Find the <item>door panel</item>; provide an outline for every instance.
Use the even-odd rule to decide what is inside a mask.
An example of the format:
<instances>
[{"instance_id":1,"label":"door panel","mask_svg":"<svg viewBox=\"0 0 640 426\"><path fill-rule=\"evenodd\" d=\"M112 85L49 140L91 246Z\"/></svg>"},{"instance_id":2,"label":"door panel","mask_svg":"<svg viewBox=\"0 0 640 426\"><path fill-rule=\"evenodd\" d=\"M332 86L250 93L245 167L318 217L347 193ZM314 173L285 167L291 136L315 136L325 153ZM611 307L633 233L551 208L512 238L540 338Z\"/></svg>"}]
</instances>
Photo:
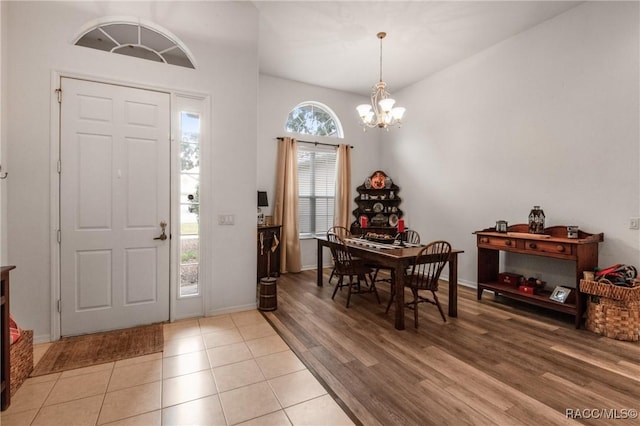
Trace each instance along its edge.
<instances>
[{"instance_id":1,"label":"door panel","mask_svg":"<svg viewBox=\"0 0 640 426\"><path fill-rule=\"evenodd\" d=\"M77 309L80 311L90 310L100 308L109 308L111 305L111 281L111 250L94 250L92 251L77 251L76 256L77 296Z\"/></svg>"},{"instance_id":2,"label":"door panel","mask_svg":"<svg viewBox=\"0 0 640 426\"><path fill-rule=\"evenodd\" d=\"M62 77L61 132L60 156L61 160L60 195L61 223L61 335L66 336L122 328L167 320L169 316L169 240L154 240L162 232L160 222L170 223L170 95L165 93Z\"/></svg>"},{"instance_id":3,"label":"door panel","mask_svg":"<svg viewBox=\"0 0 640 426\"><path fill-rule=\"evenodd\" d=\"M128 179L125 193L127 213L125 227L130 228L138 228L143 227L155 229L158 225L158 213L156 209L158 202L158 194L154 191L149 191L149 188L154 188L157 180L159 171L155 153L158 149L156 141L128 138L125 142L126 146L126 159ZM158 188L164 192L168 188Z\"/></svg>"},{"instance_id":4,"label":"door panel","mask_svg":"<svg viewBox=\"0 0 640 426\"><path fill-rule=\"evenodd\" d=\"M77 205L78 219L78 228L83 230L98 229L107 229L111 228L112 205L111 200L112 140L110 136L78 134L78 183Z\"/></svg>"},{"instance_id":5,"label":"door panel","mask_svg":"<svg viewBox=\"0 0 640 426\"><path fill-rule=\"evenodd\" d=\"M126 290L125 304L129 305L139 303L151 303L156 301L156 277L147 271L154 271L158 268L156 264L158 255L156 248L136 248L126 250L126 268L127 274L125 286Z\"/></svg>"}]
</instances>

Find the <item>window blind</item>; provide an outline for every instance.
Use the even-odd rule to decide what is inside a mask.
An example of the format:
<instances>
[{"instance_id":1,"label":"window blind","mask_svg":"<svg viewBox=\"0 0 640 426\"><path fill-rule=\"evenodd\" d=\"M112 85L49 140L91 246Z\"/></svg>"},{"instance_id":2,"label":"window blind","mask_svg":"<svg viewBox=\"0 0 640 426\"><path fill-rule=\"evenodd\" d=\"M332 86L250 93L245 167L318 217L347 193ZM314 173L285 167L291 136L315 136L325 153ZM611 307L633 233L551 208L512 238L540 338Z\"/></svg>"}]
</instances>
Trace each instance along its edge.
<instances>
[{"instance_id":1,"label":"window blind","mask_svg":"<svg viewBox=\"0 0 640 426\"><path fill-rule=\"evenodd\" d=\"M298 174L299 216L300 236L312 236L325 233L333 224L335 192L336 158L336 152L335 148L313 147L302 147L298 146Z\"/></svg>"}]
</instances>

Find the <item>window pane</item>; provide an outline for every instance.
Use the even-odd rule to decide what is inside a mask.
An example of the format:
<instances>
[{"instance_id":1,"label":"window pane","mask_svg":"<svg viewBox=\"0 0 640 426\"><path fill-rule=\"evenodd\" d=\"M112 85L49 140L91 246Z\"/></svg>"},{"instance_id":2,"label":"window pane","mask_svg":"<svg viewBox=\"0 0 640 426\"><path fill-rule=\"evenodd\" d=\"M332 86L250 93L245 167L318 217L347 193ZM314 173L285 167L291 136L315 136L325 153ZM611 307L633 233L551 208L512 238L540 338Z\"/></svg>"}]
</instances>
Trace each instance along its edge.
<instances>
[{"instance_id":1,"label":"window pane","mask_svg":"<svg viewBox=\"0 0 640 426\"><path fill-rule=\"evenodd\" d=\"M186 174L182 173L181 176L181 190L180 203L199 203L199 174Z\"/></svg>"},{"instance_id":2,"label":"window pane","mask_svg":"<svg viewBox=\"0 0 640 426\"><path fill-rule=\"evenodd\" d=\"M316 209L315 216L316 222L314 232L316 234L325 232L331 227L333 223L334 203L334 198L316 198Z\"/></svg>"},{"instance_id":3,"label":"window pane","mask_svg":"<svg viewBox=\"0 0 640 426\"><path fill-rule=\"evenodd\" d=\"M198 280L199 264L188 264L186 265L181 265L180 270L180 296L197 295L198 293Z\"/></svg>"},{"instance_id":4,"label":"window pane","mask_svg":"<svg viewBox=\"0 0 640 426\"><path fill-rule=\"evenodd\" d=\"M302 234L311 234L311 221L310 217L311 213L311 202L310 198L306 197L299 197L299 232Z\"/></svg>"},{"instance_id":5,"label":"window pane","mask_svg":"<svg viewBox=\"0 0 640 426\"><path fill-rule=\"evenodd\" d=\"M180 146L181 167L181 171L188 172L193 172L197 173L199 170L199 144L190 143L186 143L182 142Z\"/></svg>"},{"instance_id":6,"label":"window pane","mask_svg":"<svg viewBox=\"0 0 640 426\"><path fill-rule=\"evenodd\" d=\"M190 264L199 263L199 240L198 236L187 236L185 237L181 237L181 264Z\"/></svg>"},{"instance_id":7,"label":"window pane","mask_svg":"<svg viewBox=\"0 0 640 426\"><path fill-rule=\"evenodd\" d=\"M285 131L290 132L322 136L338 137L338 127L334 118L330 113L314 103L309 103L300 105L291 111L285 125Z\"/></svg>"},{"instance_id":8,"label":"window pane","mask_svg":"<svg viewBox=\"0 0 640 426\"><path fill-rule=\"evenodd\" d=\"M180 170L180 281L179 296L190 296L199 294L199 284L198 280L200 252L199 246L200 184L199 168L200 150L200 135L201 119L200 114L182 111L180 115L180 157L181 161Z\"/></svg>"},{"instance_id":9,"label":"window pane","mask_svg":"<svg viewBox=\"0 0 640 426\"><path fill-rule=\"evenodd\" d=\"M198 216L193 209L193 205L189 204L181 204L180 209L180 214L181 224L180 231L181 235L198 235L199 231L199 225Z\"/></svg>"}]
</instances>

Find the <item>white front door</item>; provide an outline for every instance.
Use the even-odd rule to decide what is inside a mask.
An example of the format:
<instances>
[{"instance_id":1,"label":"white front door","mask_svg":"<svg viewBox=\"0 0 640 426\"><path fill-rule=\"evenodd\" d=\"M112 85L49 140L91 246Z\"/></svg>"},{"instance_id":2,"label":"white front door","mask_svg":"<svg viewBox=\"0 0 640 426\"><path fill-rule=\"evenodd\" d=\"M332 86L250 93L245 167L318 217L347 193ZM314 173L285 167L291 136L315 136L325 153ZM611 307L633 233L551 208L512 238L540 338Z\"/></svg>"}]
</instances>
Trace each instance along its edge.
<instances>
[{"instance_id":1,"label":"white front door","mask_svg":"<svg viewBox=\"0 0 640 426\"><path fill-rule=\"evenodd\" d=\"M161 223L170 224L170 95L166 93L62 77L60 158L61 300L61 335L69 336L169 320L169 278L170 246L169 239L155 239L162 234ZM167 224L166 235L171 235Z\"/></svg>"}]
</instances>

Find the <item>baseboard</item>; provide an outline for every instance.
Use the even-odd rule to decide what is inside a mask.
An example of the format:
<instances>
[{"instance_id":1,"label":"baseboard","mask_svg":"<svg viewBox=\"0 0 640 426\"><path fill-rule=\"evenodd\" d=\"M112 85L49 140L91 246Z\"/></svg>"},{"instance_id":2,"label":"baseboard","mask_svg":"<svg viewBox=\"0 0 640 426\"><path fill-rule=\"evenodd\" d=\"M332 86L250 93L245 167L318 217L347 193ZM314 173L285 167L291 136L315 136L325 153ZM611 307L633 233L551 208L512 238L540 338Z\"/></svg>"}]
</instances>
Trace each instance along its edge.
<instances>
[{"instance_id":1,"label":"baseboard","mask_svg":"<svg viewBox=\"0 0 640 426\"><path fill-rule=\"evenodd\" d=\"M257 309L257 303L258 302L244 305L240 305L232 307L227 307L220 309L209 310L205 314L205 316L214 316L233 313Z\"/></svg>"},{"instance_id":2,"label":"baseboard","mask_svg":"<svg viewBox=\"0 0 640 426\"><path fill-rule=\"evenodd\" d=\"M34 335L33 342L35 344L49 343L53 340L51 340L51 335L49 334L40 334L38 335Z\"/></svg>"}]
</instances>

